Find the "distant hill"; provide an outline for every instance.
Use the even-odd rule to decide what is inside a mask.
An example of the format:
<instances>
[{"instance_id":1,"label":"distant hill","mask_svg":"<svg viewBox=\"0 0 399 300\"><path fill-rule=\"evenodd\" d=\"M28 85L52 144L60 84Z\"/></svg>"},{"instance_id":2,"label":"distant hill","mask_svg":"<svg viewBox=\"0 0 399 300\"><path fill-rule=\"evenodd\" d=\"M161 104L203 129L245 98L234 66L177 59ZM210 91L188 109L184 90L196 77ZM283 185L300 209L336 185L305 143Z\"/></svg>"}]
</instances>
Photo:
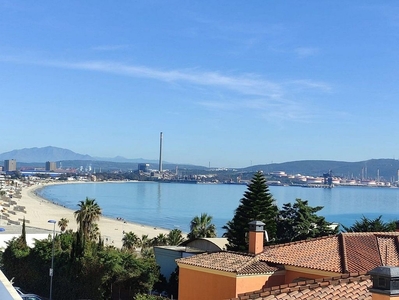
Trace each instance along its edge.
<instances>
[{"instance_id":1,"label":"distant hill","mask_svg":"<svg viewBox=\"0 0 399 300\"><path fill-rule=\"evenodd\" d=\"M257 165L241 169L244 171L253 171L260 170L265 173L269 173L275 171L283 171L289 174L299 174L315 176L321 176L331 170L334 176L350 178L354 177L359 178L368 178L377 179L378 175L381 179L383 178L388 181L394 181L398 180L399 160L393 159L372 159L370 160L355 162L332 161L326 160L310 160L296 161L263 165Z\"/></svg>"},{"instance_id":2,"label":"distant hill","mask_svg":"<svg viewBox=\"0 0 399 300\"><path fill-rule=\"evenodd\" d=\"M143 162L154 163L158 163L158 161L152 160L146 160L142 158L134 159L129 159L119 156L112 158L93 157L89 155L85 154L80 154L67 149L56 147L50 146L38 148L38 147L14 150L0 154L0 161L8 159L14 159L18 162L25 163L43 163L47 161L71 161L75 160L84 161L86 160L91 161L99 161L122 162L132 162L139 163Z\"/></svg>"},{"instance_id":3,"label":"distant hill","mask_svg":"<svg viewBox=\"0 0 399 300\"><path fill-rule=\"evenodd\" d=\"M38 147L30 148L26 148L18 150L14 150L0 154L0 160L13 159L17 160L17 162L24 162L28 163L35 162L58 161L63 160L90 160L94 158L90 157L92 156L79 154L67 149L60 148L56 147L48 146L47 147L37 148Z\"/></svg>"},{"instance_id":4,"label":"distant hill","mask_svg":"<svg viewBox=\"0 0 399 300\"><path fill-rule=\"evenodd\" d=\"M289 174L299 174L315 176L321 176L331 170L334 176L339 176L349 178L370 178L377 179L378 175L382 179L389 181L398 180L399 160L391 159L373 159L365 161L351 162L324 160L308 160L258 165L226 171L213 171L203 166L163 162L163 169L175 170L177 166L179 171L185 172L185 174L197 174L195 170L222 174L223 172L227 176L236 176L261 170L265 173L269 173L275 171L283 171ZM90 165L92 169L107 171L110 170L119 170L123 171L132 170L137 170L138 163L149 163L151 169L158 169L158 160L142 159L144 158L129 159L119 156L112 158L93 157L86 154L79 154L70 150L56 147L49 146L40 148L28 148L7 152L0 154L0 165L2 165L2 161L8 159L17 159L17 167L43 167L46 161L53 161L62 164L63 168L73 168L86 167Z\"/></svg>"},{"instance_id":5,"label":"distant hill","mask_svg":"<svg viewBox=\"0 0 399 300\"><path fill-rule=\"evenodd\" d=\"M113 158L95 157L85 154L76 153L68 149L50 146L38 148L37 147L14 150L0 154L0 166L4 160L11 159L16 159L18 167L43 167L46 161L61 162L63 168L78 168L82 166L85 167L89 165L97 170L131 170L137 170L138 163L148 163L152 169L158 169L159 160L154 160L141 158L131 159L125 158L121 156L117 156ZM163 161L163 165L164 169L169 169L174 170L177 166L181 169L196 169L201 170L206 168L202 166L198 166L182 164L177 164Z\"/></svg>"}]
</instances>

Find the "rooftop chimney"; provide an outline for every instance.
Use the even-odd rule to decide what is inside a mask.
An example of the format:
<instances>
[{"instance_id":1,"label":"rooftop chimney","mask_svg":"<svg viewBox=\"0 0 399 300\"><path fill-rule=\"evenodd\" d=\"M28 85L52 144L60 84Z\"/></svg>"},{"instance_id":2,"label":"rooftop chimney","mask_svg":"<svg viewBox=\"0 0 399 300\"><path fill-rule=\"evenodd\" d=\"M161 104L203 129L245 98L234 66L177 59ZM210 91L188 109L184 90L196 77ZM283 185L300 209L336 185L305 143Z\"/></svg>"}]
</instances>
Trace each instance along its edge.
<instances>
[{"instance_id":1,"label":"rooftop chimney","mask_svg":"<svg viewBox=\"0 0 399 300\"><path fill-rule=\"evenodd\" d=\"M372 287L369 289L372 294L372 299L386 300L395 298L396 300L399 295L399 267L386 266L382 266L374 269L368 272L372 278Z\"/></svg>"},{"instance_id":2,"label":"rooftop chimney","mask_svg":"<svg viewBox=\"0 0 399 300\"><path fill-rule=\"evenodd\" d=\"M253 221L249 223L249 253L252 254L258 254L262 252L263 252L264 232L264 223L260 221Z\"/></svg>"}]
</instances>

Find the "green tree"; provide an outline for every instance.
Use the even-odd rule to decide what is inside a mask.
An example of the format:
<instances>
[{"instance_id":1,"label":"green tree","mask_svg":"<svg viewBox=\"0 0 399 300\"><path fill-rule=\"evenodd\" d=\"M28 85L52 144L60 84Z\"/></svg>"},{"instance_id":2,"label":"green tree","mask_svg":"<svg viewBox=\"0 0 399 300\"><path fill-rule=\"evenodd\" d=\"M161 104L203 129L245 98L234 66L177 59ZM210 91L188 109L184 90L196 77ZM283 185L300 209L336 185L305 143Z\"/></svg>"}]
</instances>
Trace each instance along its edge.
<instances>
[{"instance_id":1,"label":"green tree","mask_svg":"<svg viewBox=\"0 0 399 300\"><path fill-rule=\"evenodd\" d=\"M154 252L152 246L153 240L148 237L148 235L142 235L141 240L141 253L142 257L149 258L153 258L154 256Z\"/></svg>"},{"instance_id":2,"label":"green tree","mask_svg":"<svg viewBox=\"0 0 399 300\"><path fill-rule=\"evenodd\" d=\"M60 227L61 232L64 232L66 229L68 225L69 221L69 220L65 218L61 218L58 222L58 226Z\"/></svg>"},{"instance_id":3,"label":"green tree","mask_svg":"<svg viewBox=\"0 0 399 300\"><path fill-rule=\"evenodd\" d=\"M185 239L182 234L182 231L179 229L173 229L168 233L167 240L168 245L178 245L182 243Z\"/></svg>"},{"instance_id":4,"label":"green tree","mask_svg":"<svg viewBox=\"0 0 399 300\"><path fill-rule=\"evenodd\" d=\"M212 222L212 216L209 215L205 213L203 213L199 216L195 216L191 221L190 226L190 232L188 235L188 239L193 240L191 239L206 238L213 238L217 236L216 233L216 227Z\"/></svg>"},{"instance_id":5,"label":"green tree","mask_svg":"<svg viewBox=\"0 0 399 300\"><path fill-rule=\"evenodd\" d=\"M151 246L164 246L168 244L168 242L167 235L160 233L150 241Z\"/></svg>"},{"instance_id":6,"label":"green tree","mask_svg":"<svg viewBox=\"0 0 399 300\"><path fill-rule=\"evenodd\" d=\"M267 185L266 180L262 172L255 173L244 194L244 197L240 200L240 204L235 211L235 214L232 220L227 222L227 224L222 228L227 231L222 235L227 238L229 243L226 248L229 250L245 252L248 251L248 244L247 235L249 227L248 223L252 221L262 221L265 225L265 229L267 232L270 239L273 240L276 238L276 233L277 229L276 225L276 221L278 214L278 208Z\"/></svg>"},{"instance_id":7,"label":"green tree","mask_svg":"<svg viewBox=\"0 0 399 300\"><path fill-rule=\"evenodd\" d=\"M145 249L151 247L151 239L149 239L148 235L144 235L144 233L141 238L141 245L142 249Z\"/></svg>"},{"instance_id":8,"label":"green tree","mask_svg":"<svg viewBox=\"0 0 399 300\"><path fill-rule=\"evenodd\" d=\"M91 199L86 197L85 201L80 201L78 205L79 209L73 213L75 217L79 227L79 231L80 231L84 240L88 238L93 232L93 227L95 227L95 221L99 220L102 213L100 207L95 199Z\"/></svg>"},{"instance_id":9,"label":"green tree","mask_svg":"<svg viewBox=\"0 0 399 300\"><path fill-rule=\"evenodd\" d=\"M396 229L396 222L394 221L388 222L386 223L382 221L382 217L380 214L380 216L374 219L370 219L364 216L363 215L360 221L355 221L355 222L352 226L348 227L342 226L345 232L388 232L395 231Z\"/></svg>"},{"instance_id":10,"label":"green tree","mask_svg":"<svg viewBox=\"0 0 399 300\"><path fill-rule=\"evenodd\" d=\"M141 246L141 242L140 238L133 232L132 231L125 233L122 239L123 245L122 247L130 251L134 251L137 248Z\"/></svg>"},{"instance_id":11,"label":"green tree","mask_svg":"<svg viewBox=\"0 0 399 300\"><path fill-rule=\"evenodd\" d=\"M27 246L26 236L26 232L25 217L23 218L22 229L22 233L20 237L22 243L26 246Z\"/></svg>"},{"instance_id":12,"label":"green tree","mask_svg":"<svg viewBox=\"0 0 399 300\"><path fill-rule=\"evenodd\" d=\"M335 226L331 223L326 221L324 217L316 215L323 208L322 206L312 207L308 205L308 201L299 199L296 199L295 204L285 203L279 213L279 217L277 223L277 242L280 243L291 242L329 235L338 233L338 226Z\"/></svg>"},{"instance_id":13,"label":"green tree","mask_svg":"<svg viewBox=\"0 0 399 300\"><path fill-rule=\"evenodd\" d=\"M25 286L29 283L30 277L27 267L27 263L29 258L30 248L24 244L21 238L14 237L10 240L6 242L7 246L2 255L2 261L3 263L2 270L8 278L15 278L14 282L21 286Z\"/></svg>"},{"instance_id":14,"label":"green tree","mask_svg":"<svg viewBox=\"0 0 399 300\"><path fill-rule=\"evenodd\" d=\"M122 251L112 246L100 247L98 242L90 240L83 241L80 237L81 230L76 231L66 230L65 233L54 236L54 265L55 275L53 285L53 297L58 300L81 299L133 299L138 294L143 294L153 289L154 284L159 280L159 268L156 263L153 255L138 256L130 251ZM35 240L35 245L32 249L27 246L21 237L15 238L8 242L7 246L2 255L2 270L8 278L14 278L14 283L38 294L47 295L49 288L48 276L42 276L48 273L52 257L52 236L48 235L47 239Z\"/></svg>"}]
</instances>

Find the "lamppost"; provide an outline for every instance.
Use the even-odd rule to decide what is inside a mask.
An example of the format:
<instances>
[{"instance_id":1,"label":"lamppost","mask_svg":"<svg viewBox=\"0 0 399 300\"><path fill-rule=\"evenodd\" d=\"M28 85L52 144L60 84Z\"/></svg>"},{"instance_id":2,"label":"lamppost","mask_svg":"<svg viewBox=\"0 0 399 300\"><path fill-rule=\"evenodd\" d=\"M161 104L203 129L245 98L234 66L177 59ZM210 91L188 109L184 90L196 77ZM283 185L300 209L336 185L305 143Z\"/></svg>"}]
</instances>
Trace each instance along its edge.
<instances>
[{"instance_id":1,"label":"lamppost","mask_svg":"<svg viewBox=\"0 0 399 300\"><path fill-rule=\"evenodd\" d=\"M55 228L56 220L48 220L48 223L52 223L53 225L53 230L52 247L52 254L51 267L49 272L50 278L50 294L49 299L52 300L52 286L53 276L54 258L54 244L55 232Z\"/></svg>"}]
</instances>

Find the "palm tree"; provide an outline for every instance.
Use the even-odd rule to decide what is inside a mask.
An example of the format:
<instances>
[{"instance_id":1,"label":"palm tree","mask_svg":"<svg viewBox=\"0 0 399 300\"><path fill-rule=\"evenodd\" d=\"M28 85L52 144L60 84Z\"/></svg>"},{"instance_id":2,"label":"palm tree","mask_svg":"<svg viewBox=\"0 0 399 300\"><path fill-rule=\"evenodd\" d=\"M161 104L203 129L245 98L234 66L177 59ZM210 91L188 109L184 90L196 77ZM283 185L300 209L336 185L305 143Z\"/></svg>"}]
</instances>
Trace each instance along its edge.
<instances>
[{"instance_id":1,"label":"palm tree","mask_svg":"<svg viewBox=\"0 0 399 300\"><path fill-rule=\"evenodd\" d=\"M64 232L66 229L68 225L69 221L69 220L65 218L61 218L58 222L58 226L60 227L61 232Z\"/></svg>"},{"instance_id":2,"label":"palm tree","mask_svg":"<svg viewBox=\"0 0 399 300\"><path fill-rule=\"evenodd\" d=\"M167 240L167 236L165 234L161 233L160 234L152 239L151 240L151 245L154 246L163 246L168 244Z\"/></svg>"},{"instance_id":3,"label":"palm tree","mask_svg":"<svg viewBox=\"0 0 399 300\"><path fill-rule=\"evenodd\" d=\"M149 248L151 245L151 241L148 237L148 235L144 235L143 233L141 240L141 245L142 249Z\"/></svg>"},{"instance_id":4,"label":"palm tree","mask_svg":"<svg viewBox=\"0 0 399 300\"><path fill-rule=\"evenodd\" d=\"M178 245L182 243L185 239L182 234L182 231L179 229L174 229L170 231L167 237L167 239L168 245L174 246L172 245Z\"/></svg>"},{"instance_id":5,"label":"palm tree","mask_svg":"<svg viewBox=\"0 0 399 300\"><path fill-rule=\"evenodd\" d=\"M92 240L98 240L96 239L100 238L100 233L99 228L97 223L92 223L90 227L90 230L88 234L89 235L89 239Z\"/></svg>"},{"instance_id":6,"label":"palm tree","mask_svg":"<svg viewBox=\"0 0 399 300\"><path fill-rule=\"evenodd\" d=\"M88 237L92 230L95 221L98 221L102 213L100 206L96 203L95 199L91 199L86 197L85 201L80 201L78 205L79 209L73 213L75 217L79 227L79 231L83 234L83 238Z\"/></svg>"},{"instance_id":7,"label":"palm tree","mask_svg":"<svg viewBox=\"0 0 399 300\"><path fill-rule=\"evenodd\" d=\"M216 227L212 222L212 216L209 215L205 213L203 213L199 216L195 216L192 220L190 224L190 233L188 234L188 238L190 239L205 238L213 238L217 236L216 233Z\"/></svg>"},{"instance_id":8,"label":"palm tree","mask_svg":"<svg viewBox=\"0 0 399 300\"><path fill-rule=\"evenodd\" d=\"M125 249L133 251L137 249L136 248L141 246L141 240L134 232L130 231L130 232L125 233L122 239L123 245L122 247Z\"/></svg>"}]
</instances>

